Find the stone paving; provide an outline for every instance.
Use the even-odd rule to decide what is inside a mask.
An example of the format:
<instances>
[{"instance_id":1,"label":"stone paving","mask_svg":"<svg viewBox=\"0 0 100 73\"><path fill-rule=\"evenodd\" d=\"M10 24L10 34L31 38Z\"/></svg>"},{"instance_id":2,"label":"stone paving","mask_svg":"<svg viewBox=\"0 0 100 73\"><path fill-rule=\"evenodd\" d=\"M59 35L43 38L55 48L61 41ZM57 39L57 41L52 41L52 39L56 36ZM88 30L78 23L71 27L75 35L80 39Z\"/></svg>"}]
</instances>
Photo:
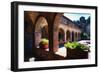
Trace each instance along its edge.
<instances>
[{"instance_id":1,"label":"stone paving","mask_svg":"<svg viewBox=\"0 0 100 73\"><path fill-rule=\"evenodd\" d=\"M57 54L61 56L66 57L67 55L67 49L64 47L60 47L62 48L59 48L57 52L54 54Z\"/></svg>"}]
</instances>

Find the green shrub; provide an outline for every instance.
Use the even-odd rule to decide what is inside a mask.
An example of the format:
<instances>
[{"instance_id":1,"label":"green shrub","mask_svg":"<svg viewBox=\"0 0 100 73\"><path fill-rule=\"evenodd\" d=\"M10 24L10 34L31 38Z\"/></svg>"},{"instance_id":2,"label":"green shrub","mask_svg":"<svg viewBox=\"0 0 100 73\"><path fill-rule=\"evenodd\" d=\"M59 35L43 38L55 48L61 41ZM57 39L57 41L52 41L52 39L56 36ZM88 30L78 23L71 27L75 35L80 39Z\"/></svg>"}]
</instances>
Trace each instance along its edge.
<instances>
[{"instance_id":1,"label":"green shrub","mask_svg":"<svg viewBox=\"0 0 100 73\"><path fill-rule=\"evenodd\" d=\"M85 51L83 50L89 50L89 47L85 45L81 44L77 42L71 42L73 43L67 42L69 43L65 43L64 45L66 48L73 49L77 49Z\"/></svg>"},{"instance_id":2,"label":"green shrub","mask_svg":"<svg viewBox=\"0 0 100 73\"><path fill-rule=\"evenodd\" d=\"M40 43L44 45L49 43L48 39L42 38L44 39L41 39Z\"/></svg>"}]
</instances>

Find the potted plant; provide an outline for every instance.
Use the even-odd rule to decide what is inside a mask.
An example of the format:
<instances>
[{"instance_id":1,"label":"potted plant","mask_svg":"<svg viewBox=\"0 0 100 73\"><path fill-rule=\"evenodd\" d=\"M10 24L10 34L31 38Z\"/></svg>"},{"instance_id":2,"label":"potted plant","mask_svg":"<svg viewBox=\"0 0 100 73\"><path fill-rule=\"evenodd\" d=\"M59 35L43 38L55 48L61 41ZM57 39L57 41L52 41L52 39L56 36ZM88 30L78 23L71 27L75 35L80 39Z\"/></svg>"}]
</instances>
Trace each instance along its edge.
<instances>
[{"instance_id":1,"label":"potted plant","mask_svg":"<svg viewBox=\"0 0 100 73\"><path fill-rule=\"evenodd\" d=\"M88 58L89 47L85 45L75 42L70 43L70 42L66 43L63 45L66 47L67 51L67 57L65 58L72 59L83 59Z\"/></svg>"},{"instance_id":2,"label":"potted plant","mask_svg":"<svg viewBox=\"0 0 100 73\"><path fill-rule=\"evenodd\" d=\"M49 43L48 39L43 38L43 40L42 38L39 44L39 47L42 49L46 49L44 50L48 49L48 45Z\"/></svg>"}]
</instances>

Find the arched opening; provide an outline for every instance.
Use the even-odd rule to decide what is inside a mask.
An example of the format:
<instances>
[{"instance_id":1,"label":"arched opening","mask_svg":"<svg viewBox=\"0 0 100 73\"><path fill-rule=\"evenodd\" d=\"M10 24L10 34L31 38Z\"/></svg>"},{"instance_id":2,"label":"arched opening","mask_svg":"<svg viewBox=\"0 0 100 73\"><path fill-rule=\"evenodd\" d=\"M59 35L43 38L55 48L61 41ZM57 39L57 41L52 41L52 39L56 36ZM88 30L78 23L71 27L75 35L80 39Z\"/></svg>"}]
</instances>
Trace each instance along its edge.
<instances>
[{"instance_id":1,"label":"arched opening","mask_svg":"<svg viewBox=\"0 0 100 73\"><path fill-rule=\"evenodd\" d=\"M70 40L71 35L70 37L70 32L71 31L67 30L66 35L66 40L67 42L72 40Z\"/></svg>"},{"instance_id":2,"label":"arched opening","mask_svg":"<svg viewBox=\"0 0 100 73\"><path fill-rule=\"evenodd\" d=\"M77 41L79 41L79 33L77 31Z\"/></svg>"},{"instance_id":3,"label":"arched opening","mask_svg":"<svg viewBox=\"0 0 100 73\"><path fill-rule=\"evenodd\" d=\"M48 26L47 25L45 26L41 29L42 33L42 38L44 38L48 39Z\"/></svg>"},{"instance_id":4,"label":"arched opening","mask_svg":"<svg viewBox=\"0 0 100 73\"><path fill-rule=\"evenodd\" d=\"M78 37L77 36L77 32L75 32L75 41L77 41Z\"/></svg>"},{"instance_id":5,"label":"arched opening","mask_svg":"<svg viewBox=\"0 0 100 73\"><path fill-rule=\"evenodd\" d=\"M48 24L46 18L42 17L38 18L38 19L36 23L35 30L35 45L38 49L39 45L39 44L42 38L44 38L48 39Z\"/></svg>"},{"instance_id":6,"label":"arched opening","mask_svg":"<svg viewBox=\"0 0 100 73\"><path fill-rule=\"evenodd\" d=\"M59 39L58 38L59 43L59 47L63 47L64 45L64 30L61 28L59 28L59 35L58 33Z\"/></svg>"},{"instance_id":7,"label":"arched opening","mask_svg":"<svg viewBox=\"0 0 100 73\"><path fill-rule=\"evenodd\" d=\"M81 33L76 34L78 35L78 41L81 40Z\"/></svg>"},{"instance_id":8,"label":"arched opening","mask_svg":"<svg viewBox=\"0 0 100 73\"><path fill-rule=\"evenodd\" d=\"M75 35L73 31L72 32L72 42L73 42L75 38L74 35Z\"/></svg>"}]
</instances>

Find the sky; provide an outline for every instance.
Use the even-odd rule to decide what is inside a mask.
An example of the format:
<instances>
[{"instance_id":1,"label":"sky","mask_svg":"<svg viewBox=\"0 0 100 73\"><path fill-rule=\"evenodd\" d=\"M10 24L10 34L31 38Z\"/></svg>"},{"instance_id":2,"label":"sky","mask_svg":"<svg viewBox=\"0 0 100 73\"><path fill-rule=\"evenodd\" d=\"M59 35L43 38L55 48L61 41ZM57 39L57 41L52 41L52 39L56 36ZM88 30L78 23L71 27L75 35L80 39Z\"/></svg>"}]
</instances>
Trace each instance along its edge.
<instances>
[{"instance_id":1,"label":"sky","mask_svg":"<svg viewBox=\"0 0 100 73\"><path fill-rule=\"evenodd\" d=\"M79 20L81 16L85 17L86 20L90 15L91 14L81 13L64 13L64 17L65 16L72 20L72 21Z\"/></svg>"}]
</instances>

